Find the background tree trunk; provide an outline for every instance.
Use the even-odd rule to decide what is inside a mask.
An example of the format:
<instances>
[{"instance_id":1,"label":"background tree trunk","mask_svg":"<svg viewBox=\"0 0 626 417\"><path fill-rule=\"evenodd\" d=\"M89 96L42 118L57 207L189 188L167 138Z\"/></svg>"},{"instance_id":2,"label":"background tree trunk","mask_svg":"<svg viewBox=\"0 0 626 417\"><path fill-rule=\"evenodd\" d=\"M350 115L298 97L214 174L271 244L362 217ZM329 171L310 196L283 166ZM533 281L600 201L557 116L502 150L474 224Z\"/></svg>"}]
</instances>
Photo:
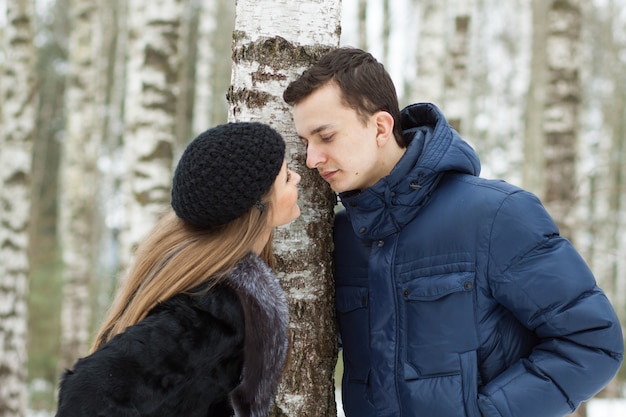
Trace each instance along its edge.
<instances>
[{"instance_id":1,"label":"background tree trunk","mask_svg":"<svg viewBox=\"0 0 626 417\"><path fill-rule=\"evenodd\" d=\"M176 142L176 119L179 91L180 66L179 43L181 35L182 0L167 0L151 3L140 0L132 0L128 2L129 42L126 93L126 126L124 138L124 159L126 172L123 186L126 200L125 224L121 238L121 265L123 270L128 265L130 256L144 236L169 205L174 146Z\"/></svg>"},{"instance_id":2,"label":"background tree trunk","mask_svg":"<svg viewBox=\"0 0 626 417\"><path fill-rule=\"evenodd\" d=\"M447 68L446 57L447 44L445 35L446 25L446 10L447 0L426 0L418 2L419 12L417 20L420 24L418 38L413 47L417 49L417 72L412 88L408 93L411 97L420 102L433 102L445 109L445 85L444 81L445 73L442 69Z\"/></svg>"},{"instance_id":3,"label":"background tree trunk","mask_svg":"<svg viewBox=\"0 0 626 417\"><path fill-rule=\"evenodd\" d=\"M449 124L463 136L471 123L469 119L470 103L470 90L471 80L469 76L469 57L470 45L475 25L473 13L475 9L473 0L454 0L449 6L452 31L448 38L446 52L447 56L446 61L447 65L444 70L445 84L445 110Z\"/></svg>"},{"instance_id":4,"label":"background tree trunk","mask_svg":"<svg viewBox=\"0 0 626 417\"><path fill-rule=\"evenodd\" d=\"M33 409L48 409L54 402L54 384L58 378L58 363L62 285L60 251L58 235L58 216L59 170L62 133L65 127L65 74L63 70L66 56L69 11L68 0L59 0L45 10L46 20L38 25L38 38L45 40L37 44L36 74L38 99L36 108L31 191L32 196L29 232L29 267L28 328L28 381L50 381L39 391L29 395L29 407Z\"/></svg>"},{"instance_id":5,"label":"background tree trunk","mask_svg":"<svg viewBox=\"0 0 626 417\"><path fill-rule=\"evenodd\" d=\"M67 135L64 141L61 176L60 219L60 235L63 258L63 301L61 315L61 344L60 369L70 368L77 359L87 354L90 341L91 293L92 278L95 270L95 250L97 226L96 201L98 185L97 167L99 130L96 122L98 105L95 101L100 84L94 83L98 76L95 58L101 51L101 46L95 42L97 4L95 0L75 0L70 3L72 29L68 48L70 69L67 92L67 105L69 109L81 109L67 113Z\"/></svg>"},{"instance_id":6,"label":"background tree trunk","mask_svg":"<svg viewBox=\"0 0 626 417\"><path fill-rule=\"evenodd\" d=\"M482 164L481 176L489 178L503 178L510 182L522 185L523 147L525 128L524 117L527 111L531 112L535 109L526 105L529 81L532 26L531 0L514 0L503 2L499 0L475 0L476 9L472 14L473 25L468 56L468 67L467 74L470 78L468 92L468 121L463 128L463 136L476 148Z\"/></svg>"},{"instance_id":7,"label":"background tree trunk","mask_svg":"<svg viewBox=\"0 0 626 417\"><path fill-rule=\"evenodd\" d=\"M588 260L598 279L600 285L606 292L623 324L626 319L626 279L626 234L624 230L626 223L626 186L623 181L626 176L626 98L626 64L622 58L626 47L626 28L623 24L623 17L626 13L626 2L612 0L599 7L589 4L583 7L585 19L584 42L586 46L582 56L585 70L582 77L584 102L583 123L581 134L579 204L580 227L576 228L576 240L584 257ZM626 376L626 367L622 366L618 376L600 395L612 398L620 395L620 383Z\"/></svg>"},{"instance_id":8,"label":"background tree trunk","mask_svg":"<svg viewBox=\"0 0 626 417\"><path fill-rule=\"evenodd\" d=\"M577 185L576 164L579 145L578 141L579 113L581 98L580 76L581 66L579 55L581 48L581 32L582 18L579 0L554 0L549 2L546 51L548 52L547 66L547 84L544 119L542 127L545 144L543 151L545 162L545 192L543 199L547 209L555 219L560 228L561 234L567 238L572 239L572 229L575 224L574 214L577 197Z\"/></svg>"},{"instance_id":9,"label":"background tree trunk","mask_svg":"<svg viewBox=\"0 0 626 417\"><path fill-rule=\"evenodd\" d=\"M128 30L128 2L124 0L98 0L99 26L102 30L102 44L98 62L100 76L104 81L99 90L103 98L97 102L101 103L99 115L100 151L98 161L98 170L100 174L97 198L99 203L97 207L99 218L97 224L99 229L96 272L97 284L93 287L95 294L92 294L93 306L93 315L92 328L100 326L99 318L103 317L110 304L116 288L118 271L121 269L120 234L123 228L124 198L122 186L126 181L124 177L123 142L125 123L124 114L125 110L126 70L129 37Z\"/></svg>"},{"instance_id":10,"label":"background tree trunk","mask_svg":"<svg viewBox=\"0 0 626 417\"><path fill-rule=\"evenodd\" d=\"M21 417L25 415L27 396L26 380L27 316L27 294L29 265L28 252L28 231L31 196L30 188L32 173L32 151L35 128L36 89L34 76L35 58L32 23L33 15L33 3L29 0L6 0L6 30L2 47L6 57L0 78L0 96L2 100L0 127L0 297L0 411L0 417Z\"/></svg>"},{"instance_id":11,"label":"background tree trunk","mask_svg":"<svg viewBox=\"0 0 626 417\"><path fill-rule=\"evenodd\" d=\"M453 97L468 103L468 119L461 124L462 135L477 149L482 165L482 177L502 178L544 196L546 173L543 122L549 77L546 44L548 37L548 10L553 1L535 1L535 24L533 28L532 0L476 0L453 7L455 0L390 0L390 17L384 18L384 0L342 0L342 44L363 47L382 60L397 84L401 105L432 100L451 118L451 93L445 83L455 27L455 16L462 12L471 16L465 75L455 79L467 88L469 97ZM124 226L122 186L136 181L124 173L123 137L139 146L156 138L151 134L140 136L146 131L181 132L181 126L172 126L175 115L188 117L193 109L195 132L227 120L228 104L226 98L231 72L231 47L235 4L234 0L181 0L181 8L201 5L197 40L191 28L180 29L197 48L196 63L173 65L170 53L146 53L168 48L138 47L129 52L128 10L137 6L122 0L99 0L94 37L103 45L94 63L99 73L108 72L104 87L100 75L89 82L101 107L95 129L102 132L103 146L99 156L98 219L92 227L103 231L98 243L98 284L94 289L94 316L99 318L110 303L120 262L119 235ZM626 215L625 110L626 0L592 0L581 3L584 40L576 57L581 60L581 124L576 132L582 145L576 162L577 199L575 241L625 324L626 320ZM19 48L34 44L37 52L37 106L30 223L28 321L28 379L31 384L30 406L37 410L50 409L57 380L60 337L61 280L57 214L59 149L67 134L65 89L69 66L67 61L69 0L38 1L35 41L13 44ZM303 39L295 45L304 45L300 67L283 71L290 63L271 64L272 80L284 75L284 81L267 81L259 70L244 87L257 92L257 86L276 88L274 102L282 104L278 90L315 59L314 45L329 45L314 32L325 23L298 20L310 17L281 18L294 10L283 10L270 23L259 13L250 16L273 32L251 25L250 32L264 31L268 39L280 34L291 45L295 43L274 27L284 25ZM166 62L187 79L196 67L195 108L180 108L163 118L157 106L146 105L139 118L135 109L162 94L165 103L178 96L178 82L162 81L157 72L144 69L158 62ZM160 36L146 21L158 22L156 15L166 14L164 29L173 15L159 3L150 4L142 22L133 24L132 43L161 44ZM6 6L23 3L0 1L0 72L17 78L27 74L13 71L16 63L6 46L12 30L7 19ZM288 141L293 139L287 109L278 106L259 118L284 125ZM276 5L302 8L293 13L317 13L320 1L274 1ZM616 378L599 396L614 397L624 393L625 365ZM3 117L0 130L15 133L16 118L5 116L10 102L0 98ZM295 140L290 160L296 168L304 170L303 151ZM0 183L0 194L12 204L22 197ZM303 193L327 187L312 176L310 186L303 181ZM0 376L0 391L19 390L9 384L22 384L18 377L9 383ZM389 53L382 50L384 26L389 28ZM167 170L159 168L149 172L142 163L149 157L140 157L142 176ZM125 65L127 57L146 63L145 67ZM12 80L2 82L2 92L18 87ZM0 264L5 265L15 258L0 251ZM12 159L6 146L0 146L0 159ZM10 229L0 226L1 241L5 243ZM129 115L134 134L124 132ZM167 207L168 191L162 191L163 207ZM0 303L0 314L5 314L10 304ZM171 181L169 167L162 184ZM127 92L127 74L134 87ZM83 109L67 108L70 113L81 113ZM174 45L186 42L180 34ZM297 227L311 234L301 221ZM333 32L330 22L322 32ZM127 95L136 101L126 104ZM0 327L7 327L1 316Z\"/></svg>"},{"instance_id":12,"label":"background tree trunk","mask_svg":"<svg viewBox=\"0 0 626 417\"><path fill-rule=\"evenodd\" d=\"M317 174L305 168L305 150L295 133L289 108L282 99L282 93L289 83L322 55L338 45L340 29L340 1L295 2L288 0L239 0L237 4L234 39L232 86L228 97L231 109L230 120L268 122L284 136L287 143L286 162L302 176L299 202L302 212L302 216L290 225L277 230L274 242L278 266L278 274L289 299L291 357L290 366L283 378L272 416L325 416L336 415L333 377L337 354L337 346L334 313L334 291L331 271L333 194Z\"/></svg>"},{"instance_id":13,"label":"background tree trunk","mask_svg":"<svg viewBox=\"0 0 626 417\"><path fill-rule=\"evenodd\" d=\"M196 76L194 130L197 134L213 126L226 122L228 118L228 104L226 100L226 93L230 84L231 66L231 60L225 59L232 52L232 33L234 28L235 12L234 2L230 0L218 0L211 2L201 1L199 13L202 17L199 24L197 41L198 45L196 69Z\"/></svg>"},{"instance_id":14,"label":"background tree trunk","mask_svg":"<svg viewBox=\"0 0 626 417\"><path fill-rule=\"evenodd\" d=\"M544 0L532 0L532 10L533 28L531 70L526 119L526 129L524 149L523 184L528 190L540 196L545 195L545 166L543 157L545 142L543 131L546 94L548 79L548 60L546 47L548 34L548 13L550 4Z\"/></svg>"}]
</instances>

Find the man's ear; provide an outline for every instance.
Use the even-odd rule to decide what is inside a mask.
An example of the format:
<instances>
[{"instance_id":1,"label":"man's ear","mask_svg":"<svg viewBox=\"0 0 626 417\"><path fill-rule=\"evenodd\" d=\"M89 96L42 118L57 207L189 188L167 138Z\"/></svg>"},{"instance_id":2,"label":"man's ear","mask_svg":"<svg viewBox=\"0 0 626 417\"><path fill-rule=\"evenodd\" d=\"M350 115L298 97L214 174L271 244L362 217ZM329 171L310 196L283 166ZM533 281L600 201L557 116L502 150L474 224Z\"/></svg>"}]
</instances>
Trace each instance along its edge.
<instances>
[{"instance_id":1,"label":"man's ear","mask_svg":"<svg viewBox=\"0 0 626 417\"><path fill-rule=\"evenodd\" d=\"M381 147L385 145L390 139L393 139L394 120L390 113L381 110L377 112L373 115L377 130L377 134L376 138L378 146Z\"/></svg>"}]
</instances>

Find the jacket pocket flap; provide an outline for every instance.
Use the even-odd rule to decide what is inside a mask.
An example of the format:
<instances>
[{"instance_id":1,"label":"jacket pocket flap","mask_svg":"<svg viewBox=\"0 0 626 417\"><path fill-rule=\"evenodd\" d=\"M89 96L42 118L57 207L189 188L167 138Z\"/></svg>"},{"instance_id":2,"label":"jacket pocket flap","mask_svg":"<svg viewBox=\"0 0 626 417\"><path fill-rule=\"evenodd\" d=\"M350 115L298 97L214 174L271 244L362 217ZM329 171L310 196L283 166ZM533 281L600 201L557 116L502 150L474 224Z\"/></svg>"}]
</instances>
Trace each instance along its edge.
<instances>
[{"instance_id":1,"label":"jacket pocket flap","mask_svg":"<svg viewBox=\"0 0 626 417\"><path fill-rule=\"evenodd\" d=\"M475 276L474 272L458 272L453 274L437 275L415 279L405 284L404 289L404 295L409 300L423 300L425 301L438 299L453 293L467 291L472 291L474 288Z\"/></svg>"}]
</instances>

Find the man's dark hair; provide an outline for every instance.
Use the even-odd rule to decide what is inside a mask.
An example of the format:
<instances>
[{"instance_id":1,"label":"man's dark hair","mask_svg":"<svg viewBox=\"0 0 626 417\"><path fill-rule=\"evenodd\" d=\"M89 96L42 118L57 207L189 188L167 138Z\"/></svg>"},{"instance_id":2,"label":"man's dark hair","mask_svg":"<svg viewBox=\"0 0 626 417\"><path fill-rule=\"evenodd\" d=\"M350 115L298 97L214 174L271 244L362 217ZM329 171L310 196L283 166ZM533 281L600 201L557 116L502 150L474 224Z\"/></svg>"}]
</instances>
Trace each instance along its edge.
<instances>
[{"instance_id":1,"label":"man's dark hair","mask_svg":"<svg viewBox=\"0 0 626 417\"><path fill-rule=\"evenodd\" d=\"M295 105L302 101L319 88L333 82L340 88L343 103L354 110L365 123L367 117L381 110L389 113L394 118L394 136L398 144L404 148L407 144L403 137L400 122L400 113L396 91L392 79L382 64L369 53L357 48L343 47L334 50L324 56L315 64L304 72L299 78L292 82L283 93L283 98L287 104Z\"/></svg>"}]
</instances>

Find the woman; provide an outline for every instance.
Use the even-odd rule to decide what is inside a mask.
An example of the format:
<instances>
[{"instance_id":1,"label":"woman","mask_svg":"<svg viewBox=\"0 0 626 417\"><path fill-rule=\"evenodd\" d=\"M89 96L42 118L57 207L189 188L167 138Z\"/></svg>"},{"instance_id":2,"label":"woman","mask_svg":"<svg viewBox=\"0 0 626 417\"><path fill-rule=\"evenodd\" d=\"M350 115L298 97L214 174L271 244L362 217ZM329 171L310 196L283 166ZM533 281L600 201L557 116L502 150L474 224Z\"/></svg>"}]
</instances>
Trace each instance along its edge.
<instances>
[{"instance_id":1,"label":"woman","mask_svg":"<svg viewBox=\"0 0 626 417\"><path fill-rule=\"evenodd\" d=\"M157 224L136 252L134 265L122 286L88 356L77 361L73 369L64 372L60 385L57 417L88 416L126 417L135 416L267 416L286 362L287 348L287 307L284 293L272 271L271 241L272 229L296 219L301 214L297 203L299 175L289 169L284 161L285 143L277 132L263 123L227 123L210 129L189 143L176 168L172 189L172 209Z\"/></svg>"}]
</instances>

